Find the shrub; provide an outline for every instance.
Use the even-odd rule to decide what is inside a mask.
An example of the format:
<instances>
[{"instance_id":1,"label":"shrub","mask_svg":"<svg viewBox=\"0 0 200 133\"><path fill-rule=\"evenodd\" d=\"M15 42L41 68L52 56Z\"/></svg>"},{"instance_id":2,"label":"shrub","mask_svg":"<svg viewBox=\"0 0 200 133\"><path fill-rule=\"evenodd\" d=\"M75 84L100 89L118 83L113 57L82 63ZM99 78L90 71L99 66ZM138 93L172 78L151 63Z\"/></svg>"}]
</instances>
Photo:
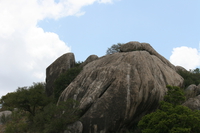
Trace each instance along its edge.
<instances>
[{"instance_id":1,"label":"shrub","mask_svg":"<svg viewBox=\"0 0 200 133\"><path fill-rule=\"evenodd\" d=\"M138 125L139 127L142 131L142 133L192 133L199 133L200 131L200 126L199 128L200 120L200 111L193 111L187 107L180 105L185 98L183 94L183 90L177 87L174 87L168 86L169 91L168 92L164 99L164 101L161 101L160 104L159 109L158 109L154 112L146 115L140 120Z\"/></svg>"}]
</instances>

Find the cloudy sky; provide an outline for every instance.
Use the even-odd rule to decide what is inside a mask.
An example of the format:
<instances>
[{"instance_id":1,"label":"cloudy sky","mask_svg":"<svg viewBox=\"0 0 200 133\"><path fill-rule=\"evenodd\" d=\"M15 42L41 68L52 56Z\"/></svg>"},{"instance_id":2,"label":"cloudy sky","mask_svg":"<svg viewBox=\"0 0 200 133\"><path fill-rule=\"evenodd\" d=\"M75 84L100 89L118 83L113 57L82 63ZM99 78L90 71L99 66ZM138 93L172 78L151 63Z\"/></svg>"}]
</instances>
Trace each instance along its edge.
<instances>
[{"instance_id":1,"label":"cloudy sky","mask_svg":"<svg viewBox=\"0 0 200 133\"><path fill-rule=\"evenodd\" d=\"M155 50L169 60L175 65L180 65L188 69L200 68L200 0L195 0L191 1L187 0L143 0L139 1L133 0L0 0L0 87L0 96L4 95L17 89L18 87L29 86L34 82L41 82L45 81L45 69L57 58L63 54L69 52L73 52L77 61L84 61L89 55L94 54L101 56L105 55L107 48L114 44L132 41L146 42L151 44Z\"/></svg>"}]
</instances>

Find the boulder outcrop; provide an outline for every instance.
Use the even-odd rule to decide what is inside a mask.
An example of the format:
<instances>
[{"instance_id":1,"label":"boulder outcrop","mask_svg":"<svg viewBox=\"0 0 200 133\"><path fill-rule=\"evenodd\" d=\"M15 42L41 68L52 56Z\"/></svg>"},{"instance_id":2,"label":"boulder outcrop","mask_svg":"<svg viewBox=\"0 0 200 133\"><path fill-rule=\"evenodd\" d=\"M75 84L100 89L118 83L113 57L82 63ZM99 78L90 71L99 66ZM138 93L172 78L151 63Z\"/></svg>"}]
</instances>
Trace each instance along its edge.
<instances>
[{"instance_id":1,"label":"boulder outcrop","mask_svg":"<svg viewBox=\"0 0 200 133\"><path fill-rule=\"evenodd\" d=\"M83 125L83 133L99 133L120 132L131 127L139 121L142 116L155 110L158 106L159 101L162 100L167 91L166 85L179 86L181 87L183 83L183 79L176 71L175 67L167 60L156 52L149 44L130 42L121 47L121 52L105 56L91 62L84 66L82 71L75 79L62 93L58 101L65 101L69 99L73 99L79 102L79 108L83 111L80 120ZM123 48L127 46L130 48Z\"/></svg>"},{"instance_id":2,"label":"boulder outcrop","mask_svg":"<svg viewBox=\"0 0 200 133\"><path fill-rule=\"evenodd\" d=\"M67 70L73 67L74 67L75 63L75 58L73 53L67 53L63 55L54 61L51 65L47 67L46 72L46 94L49 96L51 96L53 93L54 88L53 87L54 82L58 76L59 76Z\"/></svg>"},{"instance_id":3,"label":"boulder outcrop","mask_svg":"<svg viewBox=\"0 0 200 133\"><path fill-rule=\"evenodd\" d=\"M188 86L185 91L187 99L188 98L193 98L199 95L200 93L200 83L197 87L195 84L192 84Z\"/></svg>"},{"instance_id":4,"label":"boulder outcrop","mask_svg":"<svg viewBox=\"0 0 200 133\"><path fill-rule=\"evenodd\" d=\"M193 110L200 110L200 83L197 87L195 84L192 84L186 88L185 92L187 99L183 104L183 105L188 107L189 108Z\"/></svg>"},{"instance_id":5,"label":"boulder outcrop","mask_svg":"<svg viewBox=\"0 0 200 133\"><path fill-rule=\"evenodd\" d=\"M200 95L197 96L192 98L190 98L185 102L181 105L183 105L193 110L200 110Z\"/></svg>"},{"instance_id":6,"label":"boulder outcrop","mask_svg":"<svg viewBox=\"0 0 200 133\"><path fill-rule=\"evenodd\" d=\"M120 47L120 51L123 52L139 51L145 51L149 53L150 55L154 55L158 58L164 63L173 69L176 70L176 67L173 65L161 55L155 51L149 43L141 43L136 41L133 41L129 42L125 44Z\"/></svg>"}]
</instances>

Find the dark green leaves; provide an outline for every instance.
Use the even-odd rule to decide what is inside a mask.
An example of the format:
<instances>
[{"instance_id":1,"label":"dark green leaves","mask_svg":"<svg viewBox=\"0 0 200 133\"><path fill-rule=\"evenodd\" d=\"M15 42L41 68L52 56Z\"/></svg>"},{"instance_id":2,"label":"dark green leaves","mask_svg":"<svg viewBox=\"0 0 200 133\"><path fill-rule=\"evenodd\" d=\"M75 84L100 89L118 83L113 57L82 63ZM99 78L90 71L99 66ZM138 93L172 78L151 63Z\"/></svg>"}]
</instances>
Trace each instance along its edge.
<instances>
[{"instance_id":1,"label":"dark green leaves","mask_svg":"<svg viewBox=\"0 0 200 133\"><path fill-rule=\"evenodd\" d=\"M75 67L68 70L57 78L54 84L54 97L57 101L59 97L63 90L72 82L81 71L82 69L83 68L79 67L79 65L76 65Z\"/></svg>"},{"instance_id":2,"label":"dark green leaves","mask_svg":"<svg viewBox=\"0 0 200 133\"><path fill-rule=\"evenodd\" d=\"M108 48L106 52L107 56L108 54L112 54L118 52L120 52L120 48L122 44L123 46L123 43L116 43L118 44L114 44L109 48Z\"/></svg>"},{"instance_id":3,"label":"dark green leaves","mask_svg":"<svg viewBox=\"0 0 200 133\"><path fill-rule=\"evenodd\" d=\"M138 125L139 127L142 131L142 133L199 133L200 131L200 126L199 128L200 122L200 112L198 111L193 111L187 107L180 105L184 100L185 99L183 91L178 87L167 86L168 90L169 89L167 94L164 98L164 101L161 101L160 104L159 109L158 109L154 112L144 116Z\"/></svg>"}]
</instances>

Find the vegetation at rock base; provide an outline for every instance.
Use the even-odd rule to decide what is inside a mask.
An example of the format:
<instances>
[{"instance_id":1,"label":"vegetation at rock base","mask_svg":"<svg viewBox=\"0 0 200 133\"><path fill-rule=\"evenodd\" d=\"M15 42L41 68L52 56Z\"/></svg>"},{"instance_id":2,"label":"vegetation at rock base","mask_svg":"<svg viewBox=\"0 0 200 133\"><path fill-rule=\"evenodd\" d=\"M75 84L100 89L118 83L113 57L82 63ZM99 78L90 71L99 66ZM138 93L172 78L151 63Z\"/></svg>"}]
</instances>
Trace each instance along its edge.
<instances>
[{"instance_id":1,"label":"vegetation at rock base","mask_svg":"<svg viewBox=\"0 0 200 133\"><path fill-rule=\"evenodd\" d=\"M196 68L196 69L188 71L183 71L179 70L178 72L184 79L184 83L186 89L189 85L193 84L197 85L200 84L200 69L198 68Z\"/></svg>"},{"instance_id":2,"label":"vegetation at rock base","mask_svg":"<svg viewBox=\"0 0 200 133\"><path fill-rule=\"evenodd\" d=\"M66 130L66 125L70 124L76 121L79 117L79 112L80 112L76 107L77 103L73 100L69 100L65 102L61 102L58 104L54 103L55 100L50 98L46 96L44 89L45 89L45 84L43 83L34 83L31 87L26 87L18 88L15 92L9 93L1 98L0 100L3 105L3 109L6 110L12 110L13 112L11 116L11 120L6 122L6 126L5 131L7 133L19 133L23 132L34 133L53 133L62 131ZM14 108L17 108L17 111L14 111Z\"/></svg>"},{"instance_id":3,"label":"vegetation at rock base","mask_svg":"<svg viewBox=\"0 0 200 133\"><path fill-rule=\"evenodd\" d=\"M46 95L44 95L45 88L45 84L43 83L34 83L32 86L28 87L19 87L15 92L9 93L1 98L1 103L3 103L3 108L9 110L14 110L14 108L17 108L21 110L29 112L30 115L35 116L36 113L44 108L50 101Z\"/></svg>"},{"instance_id":4,"label":"vegetation at rock base","mask_svg":"<svg viewBox=\"0 0 200 133\"><path fill-rule=\"evenodd\" d=\"M74 80L81 71L83 69L80 66L81 62L76 62L75 67L72 68L68 70L64 73L59 76L54 83L54 97L56 101L57 101L62 91Z\"/></svg>"},{"instance_id":5,"label":"vegetation at rock base","mask_svg":"<svg viewBox=\"0 0 200 133\"><path fill-rule=\"evenodd\" d=\"M164 98L164 101L161 101L160 104L159 108L154 112L144 116L140 121L138 125L138 126L142 131L142 133L199 133L200 131L200 126L199 128L200 122L200 111L193 111L187 107L181 105L185 98L183 94L183 90L179 89L181 88L168 86L166 87L169 89L167 94Z\"/></svg>"},{"instance_id":6,"label":"vegetation at rock base","mask_svg":"<svg viewBox=\"0 0 200 133\"><path fill-rule=\"evenodd\" d=\"M114 44L109 48L107 49L106 54L107 55L112 54L118 52L120 52L120 48L122 44L123 46L123 43L116 43L118 44Z\"/></svg>"}]
</instances>

